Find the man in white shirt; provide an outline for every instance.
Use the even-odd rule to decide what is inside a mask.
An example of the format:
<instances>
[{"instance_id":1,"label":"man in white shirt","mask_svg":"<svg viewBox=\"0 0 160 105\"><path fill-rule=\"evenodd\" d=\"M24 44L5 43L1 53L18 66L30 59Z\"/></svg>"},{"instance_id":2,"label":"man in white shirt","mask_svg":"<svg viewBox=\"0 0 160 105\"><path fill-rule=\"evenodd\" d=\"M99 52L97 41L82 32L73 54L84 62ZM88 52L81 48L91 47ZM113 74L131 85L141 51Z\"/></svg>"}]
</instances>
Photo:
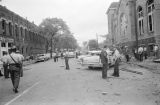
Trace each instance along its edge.
<instances>
[{"instance_id":1,"label":"man in white shirt","mask_svg":"<svg viewBox=\"0 0 160 105\"><path fill-rule=\"evenodd\" d=\"M20 53L20 51L18 50L15 52L20 55L18 56L22 57L21 58L21 66L20 73L20 77L23 77L23 64L24 56L21 54Z\"/></svg>"},{"instance_id":2,"label":"man in white shirt","mask_svg":"<svg viewBox=\"0 0 160 105\"><path fill-rule=\"evenodd\" d=\"M155 57L158 57L158 45L155 45L154 48L154 53Z\"/></svg>"},{"instance_id":3,"label":"man in white shirt","mask_svg":"<svg viewBox=\"0 0 160 105\"><path fill-rule=\"evenodd\" d=\"M117 48L115 46L114 48L114 52L113 56L115 60L114 70L114 74L113 72L112 76L119 77L119 68L120 56L121 56Z\"/></svg>"},{"instance_id":4,"label":"man in white shirt","mask_svg":"<svg viewBox=\"0 0 160 105\"><path fill-rule=\"evenodd\" d=\"M20 80L20 65L22 61L21 62L21 58L18 53L17 55L16 53L16 47L12 47L10 50L10 53L7 58L7 63L9 64L9 68L11 76L11 78L13 86L13 91L16 93L18 93L18 88Z\"/></svg>"},{"instance_id":5,"label":"man in white shirt","mask_svg":"<svg viewBox=\"0 0 160 105\"><path fill-rule=\"evenodd\" d=\"M147 53L147 47L145 47L144 46L143 51L144 55L143 53L145 59L147 59L148 54Z\"/></svg>"},{"instance_id":6,"label":"man in white shirt","mask_svg":"<svg viewBox=\"0 0 160 105\"><path fill-rule=\"evenodd\" d=\"M69 64L69 52L67 50L64 54L65 63L66 67L66 70L69 70L70 69Z\"/></svg>"},{"instance_id":7,"label":"man in white shirt","mask_svg":"<svg viewBox=\"0 0 160 105\"><path fill-rule=\"evenodd\" d=\"M143 61L143 47L142 46L138 48L139 60L142 61Z\"/></svg>"},{"instance_id":8,"label":"man in white shirt","mask_svg":"<svg viewBox=\"0 0 160 105\"><path fill-rule=\"evenodd\" d=\"M7 60L8 54L7 52L3 52L4 55L3 56L1 59L1 60L3 63L4 75L4 76L6 79L9 78L9 73Z\"/></svg>"}]
</instances>

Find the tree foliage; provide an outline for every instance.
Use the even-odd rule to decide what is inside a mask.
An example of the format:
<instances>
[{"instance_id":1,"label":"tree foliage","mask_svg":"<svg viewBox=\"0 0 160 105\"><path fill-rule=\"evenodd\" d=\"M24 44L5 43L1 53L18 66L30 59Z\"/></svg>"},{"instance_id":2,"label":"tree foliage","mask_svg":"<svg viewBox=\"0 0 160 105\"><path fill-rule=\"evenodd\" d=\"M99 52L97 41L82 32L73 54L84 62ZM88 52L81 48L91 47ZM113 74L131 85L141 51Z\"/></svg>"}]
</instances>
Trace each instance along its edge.
<instances>
[{"instance_id":1,"label":"tree foliage","mask_svg":"<svg viewBox=\"0 0 160 105\"><path fill-rule=\"evenodd\" d=\"M45 18L39 26L39 30L41 34L42 33L46 38L47 36L48 40L53 40L52 43L54 47L54 49L58 48L59 49L75 49L77 46L78 45L76 40L73 35L70 31L70 30L67 24L62 19L56 18L46 18L46 20ZM51 45L51 41L49 41L49 45Z\"/></svg>"},{"instance_id":2,"label":"tree foliage","mask_svg":"<svg viewBox=\"0 0 160 105\"><path fill-rule=\"evenodd\" d=\"M97 49L98 47L97 41L94 39L90 40L89 39L88 45L90 49Z\"/></svg>"}]
</instances>

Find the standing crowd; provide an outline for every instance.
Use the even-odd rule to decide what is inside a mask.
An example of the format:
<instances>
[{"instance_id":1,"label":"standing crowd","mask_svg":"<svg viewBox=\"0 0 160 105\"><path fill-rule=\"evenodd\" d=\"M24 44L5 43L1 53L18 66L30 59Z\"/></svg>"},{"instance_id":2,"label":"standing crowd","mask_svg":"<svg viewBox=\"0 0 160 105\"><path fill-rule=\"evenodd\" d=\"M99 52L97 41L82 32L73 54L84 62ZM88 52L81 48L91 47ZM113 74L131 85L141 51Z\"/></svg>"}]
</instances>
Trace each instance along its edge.
<instances>
[{"instance_id":1,"label":"standing crowd","mask_svg":"<svg viewBox=\"0 0 160 105\"><path fill-rule=\"evenodd\" d=\"M104 47L101 52L100 57L103 68L102 66L102 78L105 79L107 78L107 72L109 68L109 54L110 50L109 47L105 46ZM113 49L112 55L113 53L113 57L115 61L114 67L114 71L112 75L112 76L119 77L119 67L120 57L121 57L120 53L118 49L119 48L115 46L114 45L112 49Z\"/></svg>"},{"instance_id":2,"label":"standing crowd","mask_svg":"<svg viewBox=\"0 0 160 105\"><path fill-rule=\"evenodd\" d=\"M112 46L112 56L114 59L114 71L112 75L112 76L119 77L119 64L122 59L121 60L123 54L124 56L124 57L127 63L128 62L132 59L133 56L130 54L132 53L130 49L129 50L128 46L124 46L120 48L121 47ZM101 62L103 66L102 71L102 78L105 78L103 79L107 78L107 71L109 68L109 56L108 58L109 54L108 51L110 51L110 48L109 47L105 45L101 52L100 56ZM145 60L148 59L148 52L147 47L143 46L139 46L139 47L134 49L133 51L134 57L135 59L141 62L145 59ZM158 56L158 51L159 49L157 45L154 45L153 48L153 56L154 54L155 58L158 58L159 54Z\"/></svg>"}]
</instances>

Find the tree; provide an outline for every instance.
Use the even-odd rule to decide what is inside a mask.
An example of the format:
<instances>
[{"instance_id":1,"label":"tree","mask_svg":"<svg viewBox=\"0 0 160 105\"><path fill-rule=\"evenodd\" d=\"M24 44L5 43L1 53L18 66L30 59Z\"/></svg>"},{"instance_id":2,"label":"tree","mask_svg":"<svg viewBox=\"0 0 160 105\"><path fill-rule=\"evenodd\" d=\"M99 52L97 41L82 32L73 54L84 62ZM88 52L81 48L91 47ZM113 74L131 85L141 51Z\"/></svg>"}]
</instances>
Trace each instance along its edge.
<instances>
[{"instance_id":1,"label":"tree","mask_svg":"<svg viewBox=\"0 0 160 105\"><path fill-rule=\"evenodd\" d=\"M42 21L42 22L39 26L39 31L48 38L49 41L50 39L49 44L51 49L50 50L52 53L52 48L53 46L54 50L58 48L58 49L62 49L67 48L67 49L71 48L72 49L77 47L77 45L78 45L76 40L73 35L70 31L68 26L67 25L62 19L56 18L46 18L46 19Z\"/></svg>"},{"instance_id":2,"label":"tree","mask_svg":"<svg viewBox=\"0 0 160 105\"><path fill-rule=\"evenodd\" d=\"M94 39L90 40L89 39L88 45L90 50L95 49L97 49L98 48L97 41Z\"/></svg>"}]
</instances>

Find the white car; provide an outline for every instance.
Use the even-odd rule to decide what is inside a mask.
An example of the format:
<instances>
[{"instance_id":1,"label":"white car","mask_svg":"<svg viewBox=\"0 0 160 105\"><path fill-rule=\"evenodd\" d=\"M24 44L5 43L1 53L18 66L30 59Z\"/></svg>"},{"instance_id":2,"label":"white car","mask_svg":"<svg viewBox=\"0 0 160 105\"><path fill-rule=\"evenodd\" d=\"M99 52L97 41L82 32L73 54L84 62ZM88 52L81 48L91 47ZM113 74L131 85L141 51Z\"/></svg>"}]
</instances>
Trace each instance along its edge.
<instances>
[{"instance_id":1,"label":"white car","mask_svg":"<svg viewBox=\"0 0 160 105\"><path fill-rule=\"evenodd\" d=\"M49 54L38 54L36 58L36 62L44 61L49 60L50 56L49 58Z\"/></svg>"},{"instance_id":2,"label":"white car","mask_svg":"<svg viewBox=\"0 0 160 105\"><path fill-rule=\"evenodd\" d=\"M82 64L84 58L87 57L92 56L89 54L85 54L87 55L82 55L78 56L77 62L80 64Z\"/></svg>"},{"instance_id":3,"label":"white car","mask_svg":"<svg viewBox=\"0 0 160 105\"><path fill-rule=\"evenodd\" d=\"M96 51L96 53L95 53L91 56L90 56L83 58L82 66L87 66L88 68L101 67L102 67L101 58L100 60L100 55L101 51ZM106 52L108 53L108 58L109 66L110 66L114 65L115 61L112 55L112 52L108 52L110 53Z\"/></svg>"},{"instance_id":4,"label":"white car","mask_svg":"<svg viewBox=\"0 0 160 105\"><path fill-rule=\"evenodd\" d=\"M69 58L74 58L75 57L75 53L73 52L69 52L68 55Z\"/></svg>"}]
</instances>

